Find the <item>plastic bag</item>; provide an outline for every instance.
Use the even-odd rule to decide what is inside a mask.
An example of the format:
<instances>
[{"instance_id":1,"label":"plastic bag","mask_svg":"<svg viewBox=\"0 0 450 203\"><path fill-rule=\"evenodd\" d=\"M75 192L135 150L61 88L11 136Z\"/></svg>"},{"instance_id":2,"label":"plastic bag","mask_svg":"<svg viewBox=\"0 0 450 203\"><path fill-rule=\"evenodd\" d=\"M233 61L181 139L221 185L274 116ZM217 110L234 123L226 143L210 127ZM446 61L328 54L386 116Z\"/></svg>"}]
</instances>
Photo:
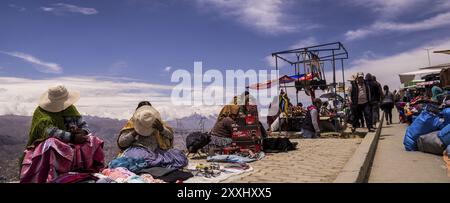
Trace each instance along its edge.
<instances>
[{"instance_id":1,"label":"plastic bag","mask_svg":"<svg viewBox=\"0 0 450 203\"><path fill-rule=\"evenodd\" d=\"M417 140L420 136L434 131L438 131L440 128L442 124L439 117L435 114L431 113L424 109L421 113L407 129L405 135L403 143L407 151L417 151L418 149L417 144Z\"/></svg>"}]
</instances>

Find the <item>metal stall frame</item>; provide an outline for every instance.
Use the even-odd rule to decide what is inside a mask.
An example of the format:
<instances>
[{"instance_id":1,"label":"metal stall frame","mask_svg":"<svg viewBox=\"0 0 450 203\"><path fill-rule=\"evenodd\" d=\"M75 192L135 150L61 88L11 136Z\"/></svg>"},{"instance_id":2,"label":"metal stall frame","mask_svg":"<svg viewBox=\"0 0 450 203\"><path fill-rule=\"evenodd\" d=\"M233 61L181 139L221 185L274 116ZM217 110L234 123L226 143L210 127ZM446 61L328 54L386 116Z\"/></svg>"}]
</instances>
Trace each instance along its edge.
<instances>
[{"instance_id":1,"label":"metal stall frame","mask_svg":"<svg viewBox=\"0 0 450 203\"><path fill-rule=\"evenodd\" d=\"M306 63L311 63L313 55L317 56L319 60L319 64L322 63L324 68L324 62L331 62L333 70L333 83L331 84L334 90L335 96L335 100L337 100L336 65L336 61L341 61L342 78L344 91L344 101L346 100L345 87L344 60L348 58L348 52L341 42L333 42L335 43L330 43L300 48L283 51L272 53L272 57L275 57L275 66L277 74L277 78L279 78L279 69L278 59L280 59L294 67L294 71L297 76L301 75L300 74L300 65L304 63L305 78L307 73L306 70ZM278 108L278 117L280 125L278 129L281 136L281 110L282 109ZM289 87L285 83L283 87L279 83L277 90L277 94L280 95L280 89ZM324 80L325 78L325 72L323 69L319 71ZM312 101L315 97L314 89L311 93L311 99ZM294 56L295 60L290 60L285 56L290 56L288 55ZM297 89L296 94L297 104L298 102L298 91ZM325 86L329 86L327 83ZM296 87L295 85L290 87Z\"/></svg>"}]
</instances>

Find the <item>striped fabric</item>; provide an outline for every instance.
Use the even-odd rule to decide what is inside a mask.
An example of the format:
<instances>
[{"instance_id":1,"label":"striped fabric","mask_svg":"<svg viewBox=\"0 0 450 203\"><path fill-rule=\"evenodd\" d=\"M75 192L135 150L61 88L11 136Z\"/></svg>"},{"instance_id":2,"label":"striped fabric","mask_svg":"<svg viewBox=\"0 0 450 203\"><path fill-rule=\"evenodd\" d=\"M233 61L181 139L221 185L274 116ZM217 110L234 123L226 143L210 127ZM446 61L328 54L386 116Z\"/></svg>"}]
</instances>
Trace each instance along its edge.
<instances>
[{"instance_id":1,"label":"striped fabric","mask_svg":"<svg viewBox=\"0 0 450 203\"><path fill-rule=\"evenodd\" d=\"M75 126L84 130L90 135L91 131L88 126L87 122L81 117L65 117L64 120L64 124L67 130L68 129L72 126ZM72 136L70 132L63 130L60 129L56 127L47 127L46 131L50 138L51 137L57 138L62 141L66 142L70 142Z\"/></svg>"}]
</instances>

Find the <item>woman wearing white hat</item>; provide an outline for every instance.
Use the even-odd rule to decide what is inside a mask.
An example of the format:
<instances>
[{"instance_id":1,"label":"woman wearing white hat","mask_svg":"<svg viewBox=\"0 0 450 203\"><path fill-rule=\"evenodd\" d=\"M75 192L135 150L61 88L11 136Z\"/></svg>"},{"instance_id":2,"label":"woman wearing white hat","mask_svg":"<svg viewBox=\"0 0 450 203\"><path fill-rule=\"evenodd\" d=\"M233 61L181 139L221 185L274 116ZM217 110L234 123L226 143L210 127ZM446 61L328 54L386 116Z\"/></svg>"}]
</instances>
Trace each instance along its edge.
<instances>
[{"instance_id":1,"label":"woman wearing white hat","mask_svg":"<svg viewBox=\"0 0 450 203\"><path fill-rule=\"evenodd\" d=\"M73 171L86 171L97 172L104 167L103 141L95 136L92 136L87 124L83 119L73 104L80 98L80 93L76 91L69 91L62 85L57 85L48 89L40 98L39 105L34 112L29 134L29 138L21 165L20 181L24 183L40 183L51 182L61 174Z\"/></svg>"},{"instance_id":2,"label":"woman wearing white hat","mask_svg":"<svg viewBox=\"0 0 450 203\"><path fill-rule=\"evenodd\" d=\"M120 157L126 157L138 159L145 159L148 164L143 168L156 167L174 168L177 169L182 168L188 164L188 159L182 151L173 148L173 130L168 125L161 121L161 117L158 111L147 101L144 101L139 103L137 108L132 117L122 129L119 134L117 141L118 146L123 152Z\"/></svg>"}]
</instances>

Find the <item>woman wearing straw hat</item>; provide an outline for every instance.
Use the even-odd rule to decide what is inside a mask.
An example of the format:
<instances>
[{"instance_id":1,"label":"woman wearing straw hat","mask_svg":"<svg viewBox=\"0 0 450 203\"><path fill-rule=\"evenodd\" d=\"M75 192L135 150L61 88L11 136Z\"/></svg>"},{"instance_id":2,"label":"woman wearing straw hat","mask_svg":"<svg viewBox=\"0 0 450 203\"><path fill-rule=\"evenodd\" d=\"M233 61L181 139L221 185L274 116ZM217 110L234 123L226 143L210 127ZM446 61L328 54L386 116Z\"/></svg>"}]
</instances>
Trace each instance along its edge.
<instances>
[{"instance_id":1,"label":"woman wearing straw hat","mask_svg":"<svg viewBox=\"0 0 450 203\"><path fill-rule=\"evenodd\" d=\"M41 97L39 101L39 105L34 112L30 129L28 142L25 150L24 155L21 159L20 182L25 183L40 183L51 182L64 173L75 171L92 172L97 172L104 167L103 141L97 137L92 136L87 124L83 119L73 104L80 98L80 93L76 91L69 91L62 85L57 85L48 89Z\"/></svg>"},{"instance_id":2,"label":"woman wearing straw hat","mask_svg":"<svg viewBox=\"0 0 450 203\"><path fill-rule=\"evenodd\" d=\"M110 163L110 167L114 167L114 163L119 163L122 157L131 158L135 160L145 160L145 166L140 165L139 168L161 167L178 169L188 165L188 160L184 153L180 150L173 148L173 130L168 125L163 122L159 113L156 109L152 107L151 103L147 101L144 101L139 103L137 108L132 117L122 129L119 134L117 141L117 145L122 151L117 160ZM126 161L131 159L122 159Z\"/></svg>"}]
</instances>

